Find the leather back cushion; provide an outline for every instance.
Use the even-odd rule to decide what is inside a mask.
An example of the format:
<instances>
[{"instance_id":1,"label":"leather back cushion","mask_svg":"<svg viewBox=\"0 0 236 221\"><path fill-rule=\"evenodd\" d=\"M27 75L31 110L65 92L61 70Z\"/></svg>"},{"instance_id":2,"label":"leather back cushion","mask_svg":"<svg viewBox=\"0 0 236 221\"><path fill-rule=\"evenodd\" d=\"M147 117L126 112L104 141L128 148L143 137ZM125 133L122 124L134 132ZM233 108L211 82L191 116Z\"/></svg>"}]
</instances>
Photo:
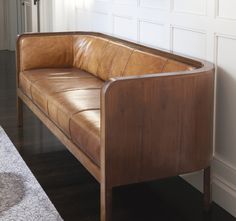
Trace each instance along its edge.
<instances>
[{"instance_id":1,"label":"leather back cushion","mask_svg":"<svg viewBox=\"0 0 236 221\"><path fill-rule=\"evenodd\" d=\"M183 71L192 70L195 68L191 66L184 63L179 62L174 60L169 59L166 63L162 71L163 73L170 72L174 72Z\"/></svg>"},{"instance_id":2,"label":"leather back cushion","mask_svg":"<svg viewBox=\"0 0 236 221\"><path fill-rule=\"evenodd\" d=\"M89 35L63 35L61 36L48 36L44 37L38 36L23 38L20 43L21 50L20 51L20 67L21 71L44 68L64 68L75 67L88 72L100 78L105 81L112 77L150 74L154 73L171 72L190 70L192 67L186 64L179 62L160 56L138 50L113 41L108 39Z\"/></svg>"},{"instance_id":3,"label":"leather back cushion","mask_svg":"<svg viewBox=\"0 0 236 221\"><path fill-rule=\"evenodd\" d=\"M61 36L35 37L31 37L23 38L20 43L21 50L20 51L20 71L43 68L63 68L72 67L73 63L73 47L72 40L73 40L72 36Z\"/></svg>"},{"instance_id":4,"label":"leather back cushion","mask_svg":"<svg viewBox=\"0 0 236 221\"><path fill-rule=\"evenodd\" d=\"M97 75L97 71L103 55L103 53L108 44L109 41L106 39L93 36L82 35L80 36L75 36L74 41L74 67L79 68L88 72L92 73L93 75Z\"/></svg>"},{"instance_id":5,"label":"leather back cushion","mask_svg":"<svg viewBox=\"0 0 236 221\"><path fill-rule=\"evenodd\" d=\"M124 71L131 56L133 52L133 49L124 45L113 42L109 42L108 46L105 49L99 66L97 75L103 80L107 80L112 77L116 77L123 76Z\"/></svg>"},{"instance_id":6,"label":"leather back cushion","mask_svg":"<svg viewBox=\"0 0 236 221\"><path fill-rule=\"evenodd\" d=\"M124 76L137 75L149 74L156 73L161 73L167 61L167 58L166 58L148 53L136 50L132 53L132 54L130 58L124 71Z\"/></svg>"},{"instance_id":7,"label":"leather back cushion","mask_svg":"<svg viewBox=\"0 0 236 221\"><path fill-rule=\"evenodd\" d=\"M104 38L88 35L75 35L74 38L74 67L79 68L88 72L89 72L105 81L112 77L139 75L157 73L170 72L190 70L191 68L189 65L149 53L138 50L132 48L119 43L114 42L110 40Z\"/></svg>"}]
</instances>

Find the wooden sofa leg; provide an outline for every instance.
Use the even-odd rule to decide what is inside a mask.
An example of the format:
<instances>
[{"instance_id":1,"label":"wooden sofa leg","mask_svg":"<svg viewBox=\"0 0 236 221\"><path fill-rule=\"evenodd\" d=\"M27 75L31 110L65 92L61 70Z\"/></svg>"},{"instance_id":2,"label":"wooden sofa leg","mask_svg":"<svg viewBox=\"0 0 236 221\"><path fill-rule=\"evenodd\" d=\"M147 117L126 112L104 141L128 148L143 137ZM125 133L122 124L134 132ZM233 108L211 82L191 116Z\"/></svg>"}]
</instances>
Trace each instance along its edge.
<instances>
[{"instance_id":1,"label":"wooden sofa leg","mask_svg":"<svg viewBox=\"0 0 236 221\"><path fill-rule=\"evenodd\" d=\"M101 219L100 221L112 221L112 188L108 188L103 184L101 184L101 195L100 193L101 201L101 209L100 213Z\"/></svg>"},{"instance_id":2,"label":"wooden sofa leg","mask_svg":"<svg viewBox=\"0 0 236 221\"><path fill-rule=\"evenodd\" d=\"M203 196L204 198L204 211L207 212L210 210L211 204L211 168L210 166L204 169L204 194L203 192L204 196Z\"/></svg>"},{"instance_id":3,"label":"wooden sofa leg","mask_svg":"<svg viewBox=\"0 0 236 221\"><path fill-rule=\"evenodd\" d=\"M23 103L21 99L17 96L17 125L18 127L22 127L23 125Z\"/></svg>"}]
</instances>

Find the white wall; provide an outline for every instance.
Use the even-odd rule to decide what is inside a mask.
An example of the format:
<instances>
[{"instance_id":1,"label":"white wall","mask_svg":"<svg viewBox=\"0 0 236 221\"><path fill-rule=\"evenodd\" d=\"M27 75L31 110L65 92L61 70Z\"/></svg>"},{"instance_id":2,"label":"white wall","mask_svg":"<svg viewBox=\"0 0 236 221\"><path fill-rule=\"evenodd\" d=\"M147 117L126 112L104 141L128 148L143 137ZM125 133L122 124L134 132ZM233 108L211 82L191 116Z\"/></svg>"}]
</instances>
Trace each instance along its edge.
<instances>
[{"instance_id":1,"label":"white wall","mask_svg":"<svg viewBox=\"0 0 236 221\"><path fill-rule=\"evenodd\" d=\"M216 69L217 79L216 83L217 87L215 135L215 154L213 164L213 200L231 213L236 217L236 98L236 15L235 11L236 7L236 0L69 0L54 0L53 25L54 31L71 30L89 30L102 32L125 38L155 47L159 47L199 57L213 62L218 65ZM202 178L198 172L196 175L185 177L198 188L202 190Z\"/></svg>"},{"instance_id":2,"label":"white wall","mask_svg":"<svg viewBox=\"0 0 236 221\"><path fill-rule=\"evenodd\" d=\"M53 19L52 12L52 0L40 0L40 31L43 32L49 32L53 30L52 27L52 17Z\"/></svg>"},{"instance_id":3,"label":"white wall","mask_svg":"<svg viewBox=\"0 0 236 221\"><path fill-rule=\"evenodd\" d=\"M0 50L15 50L16 37L19 32L20 34L22 27L22 23L20 14L22 11L21 5L19 0L0 0ZM52 31L52 0L42 0L40 1L41 5L41 8L40 6L41 12L40 20L41 22L41 31L43 32L47 32ZM37 9L36 7L32 7L32 18L33 28L32 26L33 31L37 31ZM32 1L34 0L29 0Z\"/></svg>"}]
</instances>

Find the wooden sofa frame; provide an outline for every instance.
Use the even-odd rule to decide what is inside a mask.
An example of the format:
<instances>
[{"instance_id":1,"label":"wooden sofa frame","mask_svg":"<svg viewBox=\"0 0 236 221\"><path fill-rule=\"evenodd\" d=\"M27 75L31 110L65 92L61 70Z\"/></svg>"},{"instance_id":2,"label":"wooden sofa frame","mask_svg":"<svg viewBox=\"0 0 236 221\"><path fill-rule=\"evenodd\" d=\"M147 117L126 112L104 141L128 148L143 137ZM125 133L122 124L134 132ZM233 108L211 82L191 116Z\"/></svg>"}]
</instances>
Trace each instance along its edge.
<instances>
[{"instance_id":1,"label":"wooden sofa frame","mask_svg":"<svg viewBox=\"0 0 236 221\"><path fill-rule=\"evenodd\" d=\"M23 115L22 104L26 104L31 110L68 149L95 178L101 185L101 221L112 221L112 191L113 187L174 176L204 169L204 209L208 210L210 206L211 194L210 164L212 157L213 106L214 88L214 66L210 63L150 48L99 33L85 32L70 32L68 33L48 33L26 34L19 36L17 44L17 95L18 127L23 126ZM119 77L111 79L105 83L101 91L101 164L100 168L83 153L19 88L20 52L20 39L30 36L78 35L79 34L93 35L108 38L132 47L180 61L196 67L194 70L174 73L152 74L140 76ZM168 162L161 160L168 158ZM127 139L119 139L123 136ZM124 115L124 108L127 108ZM152 122L159 122L158 125Z\"/></svg>"}]
</instances>

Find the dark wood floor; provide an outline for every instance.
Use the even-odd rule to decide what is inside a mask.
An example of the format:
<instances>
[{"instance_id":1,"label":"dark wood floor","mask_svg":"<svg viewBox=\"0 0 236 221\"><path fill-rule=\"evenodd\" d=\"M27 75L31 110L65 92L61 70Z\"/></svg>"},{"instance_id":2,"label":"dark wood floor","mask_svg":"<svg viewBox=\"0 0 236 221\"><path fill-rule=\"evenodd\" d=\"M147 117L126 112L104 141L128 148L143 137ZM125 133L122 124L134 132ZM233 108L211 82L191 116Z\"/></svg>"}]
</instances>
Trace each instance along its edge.
<instances>
[{"instance_id":1,"label":"dark wood floor","mask_svg":"<svg viewBox=\"0 0 236 221\"><path fill-rule=\"evenodd\" d=\"M40 122L28 109L24 107L24 126L21 130L16 127L16 108L15 101L16 97L15 82L15 61L13 52L0 51L0 124L5 130L36 177L63 218L67 221L99 221L99 184L92 177L68 151L64 147ZM212 210L209 214L202 213L202 196L200 192L195 189L179 177L174 178L168 179L143 184L133 185L115 189L114 194L114 220L121 221L207 221L236 221L233 217L217 205L213 203Z\"/></svg>"}]
</instances>

